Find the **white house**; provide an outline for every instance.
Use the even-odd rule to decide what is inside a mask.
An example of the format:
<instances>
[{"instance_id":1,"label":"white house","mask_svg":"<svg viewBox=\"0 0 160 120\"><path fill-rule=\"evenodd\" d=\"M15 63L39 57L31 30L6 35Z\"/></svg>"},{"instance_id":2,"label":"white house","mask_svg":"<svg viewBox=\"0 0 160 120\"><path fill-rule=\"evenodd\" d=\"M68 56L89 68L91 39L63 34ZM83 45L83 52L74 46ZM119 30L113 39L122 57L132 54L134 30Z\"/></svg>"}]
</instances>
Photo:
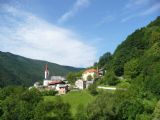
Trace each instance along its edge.
<instances>
[{"instance_id":1,"label":"white house","mask_svg":"<svg viewBox=\"0 0 160 120\"><path fill-rule=\"evenodd\" d=\"M81 79L80 79L75 82L75 86L80 89L85 89L86 87L86 81L84 81Z\"/></svg>"},{"instance_id":2,"label":"white house","mask_svg":"<svg viewBox=\"0 0 160 120\"><path fill-rule=\"evenodd\" d=\"M35 82L34 85L35 89L36 88L40 86L40 83L39 82Z\"/></svg>"},{"instance_id":3,"label":"white house","mask_svg":"<svg viewBox=\"0 0 160 120\"><path fill-rule=\"evenodd\" d=\"M58 91L59 95L64 94L66 94L68 90L68 85L64 84L62 84L58 86Z\"/></svg>"},{"instance_id":4,"label":"white house","mask_svg":"<svg viewBox=\"0 0 160 120\"><path fill-rule=\"evenodd\" d=\"M43 86L45 86L45 87L49 85L50 80L44 80L43 82Z\"/></svg>"},{"instance_id":5,"label":"white house","mask_svg":"<svg viewBox=\"0 0 160 120\"><path fill-rule=\"evenodd\" d=\"M91 76L94 80L96 75L97 77L98 73L96 69L89 69L85 71L82 75L83 80L87 81L88 77L89 76Z\"/></svg>"},{"instance_id":6,"label":"white house","mask_svg":"<svg viewBox=\"0 0 160 120\"><path fill-rule=\"evenodd\" d=\"M90 80L92 81L86 81L86 88L87 88L94 83L94 80Z\"/></svg>"},{"instance_id":7,"label":"white house","mask_svg":"<svg viewBox=\"0 0 160 120\"><path fill-rule=\"evenodd\" d=\"M50 80L46 79L43 81L43 86L45 86L46 87L50 85L50 83L58 81L65 81L65 78L61 76L51 76L51 79Z\"/></svg>"}]
</instances>

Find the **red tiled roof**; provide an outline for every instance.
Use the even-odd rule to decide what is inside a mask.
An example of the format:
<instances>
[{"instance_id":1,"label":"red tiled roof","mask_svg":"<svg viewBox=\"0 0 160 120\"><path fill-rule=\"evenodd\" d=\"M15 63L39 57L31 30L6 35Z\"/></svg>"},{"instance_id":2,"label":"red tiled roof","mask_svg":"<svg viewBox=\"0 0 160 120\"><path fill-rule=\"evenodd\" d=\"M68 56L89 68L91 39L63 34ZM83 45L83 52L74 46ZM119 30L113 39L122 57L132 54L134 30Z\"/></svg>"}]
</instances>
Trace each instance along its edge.
<instances>
[{"instance_id":1,"label":"red tiled roof","mask_svg":"<svg viewBox=\"0 0 160 120\"><path fill-rule=\"evenodd\" d=\"M85 73L93 73L91 72L97 73L97 70L95 69L89 69L84 72Z\"/></svg>"},{"instance_id":2,"label":"red tiled roof","mask_svg":"<svg viewBox=\"0 0 160 120\"><path fill-rule=\"evenodd\" d=\"M61 81L53 81L48 83L50 85L61 84L65 82Z\"/></svg>"}]
</instances>

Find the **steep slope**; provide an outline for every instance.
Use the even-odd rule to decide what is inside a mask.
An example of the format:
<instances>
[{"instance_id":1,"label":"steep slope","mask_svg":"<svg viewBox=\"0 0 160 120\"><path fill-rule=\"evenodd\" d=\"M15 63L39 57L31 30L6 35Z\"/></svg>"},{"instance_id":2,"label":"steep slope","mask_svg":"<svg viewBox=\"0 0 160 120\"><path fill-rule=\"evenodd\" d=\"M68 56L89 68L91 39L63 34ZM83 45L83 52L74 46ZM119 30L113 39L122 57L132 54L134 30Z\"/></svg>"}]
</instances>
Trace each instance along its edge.
<instances>
[{"instance_id":1,"label":"steep slope","mask_svg":"<svg viewBox=\"0 0 160 120\"><path fill-rule=\"evenodd\" d=\"M113 55L113 59L112 62L113 62L112 66L114 71L117 76L121 76L124 75L125 70L125 64L130 61L134 59L137 59L139 64L140 61L142 63L140 64L145 63L148 61L149 53L152 57L159 57L159 52L158 51L160 47L160 17L158 17L155 21L151 22L148 26L137 30L132 34L128 36L126 40L120 45L118 47ZM141 69L145 68L141 66Z\"/></svg>"},{"instance_id":2,"label":"steep slope","mask_svg":"<svg viewBox=\"0 0 160 120\"><path fill-rule=\"evenodd\" d=\"M145 82L146 86L148 85L148 88L150 85L150 90L157 87L157 88L160 87L160 84L157 83L158 82L160 83L158 77L160 77L160 17L157 17L157 19L153 21L148 25L147 26L137 30L133 33L127 37L127 39L120 44L115 51L113 55L109 53L104 54L100 59L98 65L101 68L106 68L107 72L104 78L103 84L108 84L113 85L117 84L118 79L116 78L122 76L129 81L137 79L137 77L142 76ZM157 90L153 90L155 91L159 93Z\"/></svg>"},{"instance_id":3,"label":"steep slope","mask_svg":"<svg viewBox=\"0 0 160 120\"><path fill-rule=\"evenodd\" d=\"M119 45L116 50L112 56L104 54L100 59L98 64L101 68L105 67L107 71L104 77L103 76L98 84L112 85L116 85L116 87L125 88L124 92L120 89L113 93L107 92L98 96L95 102L90 105L87 110L88 111L87 115L91 119L99 119L120 120L156 120L160 119L160 16L155 21L151 22L148 26L137 30L132 34L128 36L126 40Z\"/></svg>"},{"instance_id":4,"label":"steep slope","mask_svg":"<svg viewBox=\"0 0 160 120\"><path fill-rule=\"evenodd\" d=\"M76 68L68 66L64 66L53 63L48 62L44 61L42 61L30 59L16 55L10 53L0 52L0 85L1 87L9 85L23 85L28 86L32 84L36 81L38 81L43 80L44 70L44 66L47 62L49 67L50 73L52 75L65 75L69 72L75 72L81 70L81 68Z\"/></svg>"}]
</instances>

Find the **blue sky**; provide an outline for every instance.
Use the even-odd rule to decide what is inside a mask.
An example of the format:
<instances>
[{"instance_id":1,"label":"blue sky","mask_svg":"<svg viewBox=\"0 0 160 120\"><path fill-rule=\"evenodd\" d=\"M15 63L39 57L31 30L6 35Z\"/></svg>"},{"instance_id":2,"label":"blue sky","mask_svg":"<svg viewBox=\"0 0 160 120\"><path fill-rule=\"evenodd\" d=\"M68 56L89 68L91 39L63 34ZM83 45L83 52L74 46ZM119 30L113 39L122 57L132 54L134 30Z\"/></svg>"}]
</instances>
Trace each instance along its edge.
<instances>
[{"instance_id":1,"label":"blue sky","mask_svg":"<svg viewBox=\"0 0 160 120\"><path fill-rule=\"evenodd\" d=\"M0 0L0 51L9 52L31 58L35 59L46 60L51 62L58 63L64 65L69 65L79 67L86 67L92 65L103 54L108 51L113 53L116 48L126 37L137 29L142 27L146 25L150 22L154 20L160 13L160 0Z\"/></svg>"}]
</instances>

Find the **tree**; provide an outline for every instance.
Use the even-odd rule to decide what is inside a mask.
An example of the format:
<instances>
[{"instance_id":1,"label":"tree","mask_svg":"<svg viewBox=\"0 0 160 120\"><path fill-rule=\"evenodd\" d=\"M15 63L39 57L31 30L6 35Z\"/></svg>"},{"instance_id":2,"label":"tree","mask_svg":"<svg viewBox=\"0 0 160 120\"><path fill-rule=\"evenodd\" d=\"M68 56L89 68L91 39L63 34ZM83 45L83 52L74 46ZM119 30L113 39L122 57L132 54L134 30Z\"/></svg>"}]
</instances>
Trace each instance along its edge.
<instances>
[{"instance_id":1,"label":"tree","mask_svg":"<svg viewBox=\"0 0 160 120\"><path fill-rule=\"evenodd\" d=\"M71 120L72 118L70 111L70 106L68 103L64 103L61 98L57 97L55 101L51 102L44 101L41 93L35 89L27 90L22 91L24 92L20 92L20 90L17 90L17 88L12 87L13 94L10 93L10 89L6 89L9 91L7 92L3 92L5 96L1 101L0 99L0 119L3 120L52 120L50 119L59 120L63 120L68 119L66 120ZM4 90L6 90L5 87ZM1 90L3 91L3 89Z\"/></svg>"},{"instance_id":2,"label":"tree","mask_svg":"<svg viewBox=\"0 0 160 120\"><path fill-rule=\"evenodd\" d=\"M46 120L57 119L55 120L59 119L54 117L56 116L54 116L50 113L54 113L52 112L54 109L54 104L55 103L51 102L40 101L36 107L35 108L33 112L34 112L34 115L33 120Z\"/></svg>"},{"instance_id":3,"label":"tree","mask_svg":"<svg viewBox=\"0 0 160 120\"><path fill-rule=\"evenodd\" d=\"M143 107L142 103L138 102L140 101L134 100L126 100L122 102L119 108L118 113L118 117L123 120L135 120L136 119L136 115L141 114L143 111L144 110Z\"/></svg>"},{"instance_id":4,"label":"tree","mask_svg":"<svg viewBox=\"0 0 160 120\"><path fill-rule=\"evenodd\" d=\"M91 95L95 95L94 96L98 94L97 87L96 83L91 84L88 88L88 89Z\"/></svg>"},{"instance_id":5,"label":"tree","mask_svg":"<svg viewBox=\"0 0 160 120\"><path fill-rule=\"evenodd\" d=\"M88 120L87 117L87 115L86 110L82 104L79 104L77 108L77 112L75 116L75 119L78 120Z\"/></svg>"},{"instance_id":6,"label":"tree","mask_svg":"<svg viewBox=\"0 0 160 120\"><path fill-rule=\"evenodd\" d=\"M144 86L147 91L150 91L157 96L159 96L160 94L160 78L159 80L160 76L160 72L158 75L158 73L154 73L153 76L150 76L146 77L145 81L144 82Z\"/></svg>"},{"instance_id":7,"label":"tree","mask_svg":"<svg viewBox=\"0 0 160 120\"><path fill-rule=\"evenodd\" d=\"M34 88L30 90L26 90L22 95L21 93L21 98L22 100L28 102L33 104L31 105L36 105L40 102L39 101L43 100L43 98L40 92L41 91L39 91L35 88Z\"/></svg>"},{"instance_id":8,"label":"tree","mask_svg":"<svg viewBox=\"0 0 160 120\"><path fill-rule=\"evenodd\" d=\"M140 114L136 115L136 120L151 120L151 115L146 113L142 113L144 114Z\"/></svg>"},{"instance_id":9,"label":"tree","mask_svg":"<svg viewBox=\"0 0 160 120\"><path fill-rule=\"evenodd\" d=\"M74 84L77 79L81 78L82 74L83 71L78 71L80 72L72 72L68 73L66 79L70 82L68 83Z\"/></svg>"},{"instance_id":10,"label":"tree","mask_svg":"<svg viewBox=\"0 0 160 120\"><path fill-rule=\"evenodd\" d=\"M116 107L114 102L115 100L114 101L115 97L114 94L107 92L103 92L94 100L96 101L94 101L88 105L87 110L87 114L88 120L116 120L116 114L114 106L115 107Z\"/></svg>"},{"instance_id":11,"label":"tree","mask_svg":"<svg viewBox=\"0 0 160 120\"><path fill-rule=\"evenodd\" d=\"M132 79L136 77L136 75L137 77L140 72L139 65L139 60L137 59L133 59L131 60L124 65L124 75L128 78Z\"/></svg>"},{"instance_id":12,"label":"tree","mask_svg":"<svg viewBox=\"0 0 160 120\"><path fill-rule=\"evenodd\" d=\"M106 74L105 75L103 79L104 79L106 83L104 84L113 85L117 85L115 84L119 83L119 81L115 75L114 72L110 71L112 72L109 72Z\"/></svg>"},{"instance_id":13,"label":"tree","mask_svg":"<svg viewBox=\"0 0 160 120\"><path fill-rule=\"evenodd\" d=\"M72 117L70 111L70 105L68 103L64 103L62 99L60 97L56 97L56 99L54 103L54 111L53 109L54 118L58 120L72 120Z\"/></svg>"},{"instance_id":14,"label":"tree","mask_svg":"<svg viewBox=\"0 0 160 120\"><path fill-rule=\"evenodd\" d=\"M87 79L89 81L93 80L93 78L90 74L89 76L88 74Z\"/></svg>"},{"instance_id":15,"label":"tree","mask_svg":"<svg viewBox=\"0 0 160 120\"><path fill-rule=\"evenodd\" d=\"M68 82L73 84L76 80L76 78L75 73L69 72L71 73L67 74L66 80L67 78Z\"/></svg>"},{"instance_id":16,"label":"tree","mask_svg":"<svg viewBox=\"0 0 160 120\"><path fill-rule=\"evenodd\" d=\"M160 117L160 101L158 101L153 114L153 120L158 120Z\"/></svg>"},{"instance_id":17,"label":"tree","mask_svg":"<svg viewBox=\"0 0 160 120\"><path fill-rule=\"evenodd\" d=\"M23 101L16 97L10 96L2 103L3 115L2 114L1 119L8 120L29 120L33 117L32 114L32 106L29 104L32 104L24 101Z\"/></svg>"},{"instance_id":18,"label":"tree","mask_svg":"<svg viewBox=\"0 0 160 120\"><path fill-rule=\"evenodd\" d=\"M111 62L112 56L110 52L105 53L103 56L100 57L98 64L99 67L103 67L108 64L109 64L110 60Z\"/></svg>"}]
</instances>

